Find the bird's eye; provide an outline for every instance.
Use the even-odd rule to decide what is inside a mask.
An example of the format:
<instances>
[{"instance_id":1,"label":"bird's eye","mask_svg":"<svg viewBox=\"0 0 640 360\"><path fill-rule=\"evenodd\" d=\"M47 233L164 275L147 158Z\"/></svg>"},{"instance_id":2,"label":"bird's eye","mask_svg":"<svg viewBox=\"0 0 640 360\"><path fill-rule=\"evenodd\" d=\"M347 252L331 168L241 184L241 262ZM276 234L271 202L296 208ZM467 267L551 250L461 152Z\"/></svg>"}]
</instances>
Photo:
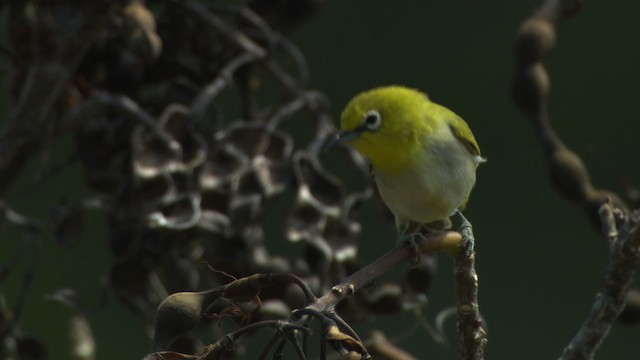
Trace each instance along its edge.
<instances>
[{"instance_id":1,"label":"bird's eye","mask_svg":"<svg viewBox=\"0 0 640 360\"><path fill-rule=\"evenodd\" d=\"M364 118L363 124L365 128L369 131L375 131L379 129L382 123L382 120L380 115L377 111L373 110L369 110L366 114Z\"/></svg>"}]
</instances>

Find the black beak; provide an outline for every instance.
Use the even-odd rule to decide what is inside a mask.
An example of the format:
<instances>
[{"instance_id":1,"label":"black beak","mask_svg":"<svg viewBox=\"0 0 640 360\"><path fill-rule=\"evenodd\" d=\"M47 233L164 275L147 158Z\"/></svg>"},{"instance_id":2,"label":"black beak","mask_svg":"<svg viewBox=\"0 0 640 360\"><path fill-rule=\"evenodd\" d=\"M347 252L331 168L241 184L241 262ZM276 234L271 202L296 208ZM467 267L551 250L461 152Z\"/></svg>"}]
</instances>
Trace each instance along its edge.
<instances>
[{"instance_id":1,"label":"black beak","mask_svg":"<svg viewBox=\"0 0 640 360\"><path fill-rule=\"evenodd\" d=\"M329 139L324 146L323 151L327 151L331 150L338 145L352 140L356 138L360 135L362 131L355 129L357 130L342 131L338 132Z\"/></svg>"}]
</instances>

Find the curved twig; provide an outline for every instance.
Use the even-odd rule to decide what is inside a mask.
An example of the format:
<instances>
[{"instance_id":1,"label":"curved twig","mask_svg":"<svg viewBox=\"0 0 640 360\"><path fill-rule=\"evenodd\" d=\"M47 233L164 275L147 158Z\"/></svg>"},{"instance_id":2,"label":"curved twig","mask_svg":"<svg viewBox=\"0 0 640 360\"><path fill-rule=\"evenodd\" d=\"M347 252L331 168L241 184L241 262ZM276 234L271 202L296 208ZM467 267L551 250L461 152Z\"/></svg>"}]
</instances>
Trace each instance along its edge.
<instances>
[{"instance_id":1,"label":"curved twig","mask_svg":"<svg viewBox=\"0 0 640 360\"><path fill-rule=\"evenodd\" d=\"M580 1L546 0L538 11L523 22L518 32L515 44L516 69L512 81L512 92L513 100L530 119L544 148L550 177L556 188L566 197L582 206L594 224L600 228L609 241L609 249L610 257L607 265L603 288L597 295L587 319L564 351L560 359L591 359L611 328L612 323L621 312L640 257L640 236L637 229L640 215L637 211L627 217L628 211L623 201L615 194L607 190L596 189L591 182L589 173L581 159L563 143L551 126L546 101L549 85L549 79L543 65L543 57L554 45L557 26L562 17L579 8ZM617 231L617 224L624 224L620 232Z\"/></svg>"},{"instance_id":2,"label":"curved twig","mask_svg":"<svg viewBox=\"0 0 640 360\"><path fill-rule=\"evenodd\" d=\"M624 202L613 192L595 188L591 181L589 173L581 158L565 144L552 128L546 103L550 82L543 63L544 56L553 48L559 21L580 6L560 0L546 0L540 9L524 21L518 30L515 42L515 61L516 65L511 84L512 99L529 118L544 149L548 174L552 183L560 193L570 200L582 206L596 227L600 227L599 217L597 212L601 204L608 198L613 200L617 208L626 209ZM572 1L579 4L579 0Z\"/></svg>"}]
</instances>

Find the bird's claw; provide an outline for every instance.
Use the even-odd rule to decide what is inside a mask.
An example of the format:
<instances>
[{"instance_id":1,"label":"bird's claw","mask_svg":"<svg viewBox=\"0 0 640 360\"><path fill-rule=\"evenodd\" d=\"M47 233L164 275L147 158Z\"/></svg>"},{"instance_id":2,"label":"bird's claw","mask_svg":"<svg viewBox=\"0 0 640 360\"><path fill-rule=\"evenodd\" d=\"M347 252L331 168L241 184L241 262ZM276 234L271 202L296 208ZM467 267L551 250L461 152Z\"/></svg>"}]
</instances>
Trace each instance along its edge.
<instances>
[{"instance_id":1,"label":"bird's claw","mask_svg":"<svg viewBox=\"0 0 640 360\"><path fill-rule=\"evenodd\" d=\"M463 245L463 249L465 257L470 257L474 253L475 241L472 229L472 225L463 215L459 210L458 213L462 221L460 226L459 231L462 236L464 242Z\"/></svg>"},{"instance_id":2,"label":"bird's claw","mask_svg":"<svg viewBox=\"0 0 640 360\"><path fill-rule=\"evenodd\" d=\"M399 241L400 239L400 246L404 245L406 242L409 247L411 252L410 263L412 267L416 267L420 263L421 259L421 253L420 249L415 240L415 236L423 236L419 234L405 235L401 235Z\"/></svg>"},{"instance_id":3,"label":"bird's claw","mask_svg":"<svg viewBox=\"0 0 640 360\"><path fill-rule=\"evenodd\" d=\"M464 255L467 259L468 258L474 253L474 249L475 243L473 239L474 238L466 238L466 240L463 245L463 249Z\"/></svg>"}]
</instances>

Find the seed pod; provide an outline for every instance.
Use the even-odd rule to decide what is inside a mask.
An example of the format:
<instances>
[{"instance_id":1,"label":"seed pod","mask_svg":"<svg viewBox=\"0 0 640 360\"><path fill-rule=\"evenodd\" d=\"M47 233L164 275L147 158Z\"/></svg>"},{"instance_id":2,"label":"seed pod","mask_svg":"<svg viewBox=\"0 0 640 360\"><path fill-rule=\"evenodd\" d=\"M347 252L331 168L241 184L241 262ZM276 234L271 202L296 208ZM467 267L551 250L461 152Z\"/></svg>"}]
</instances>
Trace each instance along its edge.
<instances>
[{"instance_id":1,"label":"seed pod","mask_svg":"<svg viewBox=\"0 0 640 360\"><path fill-rule=\"evenodd\" d=\"M220 288L201 292L181 292L172 294L162 301L158 307L156 315L153 352L162 351L168 349L174 339L187 333L200 323L203 311L214 301L220 297L222 290Z\"/></svg>"}]
</instances>

